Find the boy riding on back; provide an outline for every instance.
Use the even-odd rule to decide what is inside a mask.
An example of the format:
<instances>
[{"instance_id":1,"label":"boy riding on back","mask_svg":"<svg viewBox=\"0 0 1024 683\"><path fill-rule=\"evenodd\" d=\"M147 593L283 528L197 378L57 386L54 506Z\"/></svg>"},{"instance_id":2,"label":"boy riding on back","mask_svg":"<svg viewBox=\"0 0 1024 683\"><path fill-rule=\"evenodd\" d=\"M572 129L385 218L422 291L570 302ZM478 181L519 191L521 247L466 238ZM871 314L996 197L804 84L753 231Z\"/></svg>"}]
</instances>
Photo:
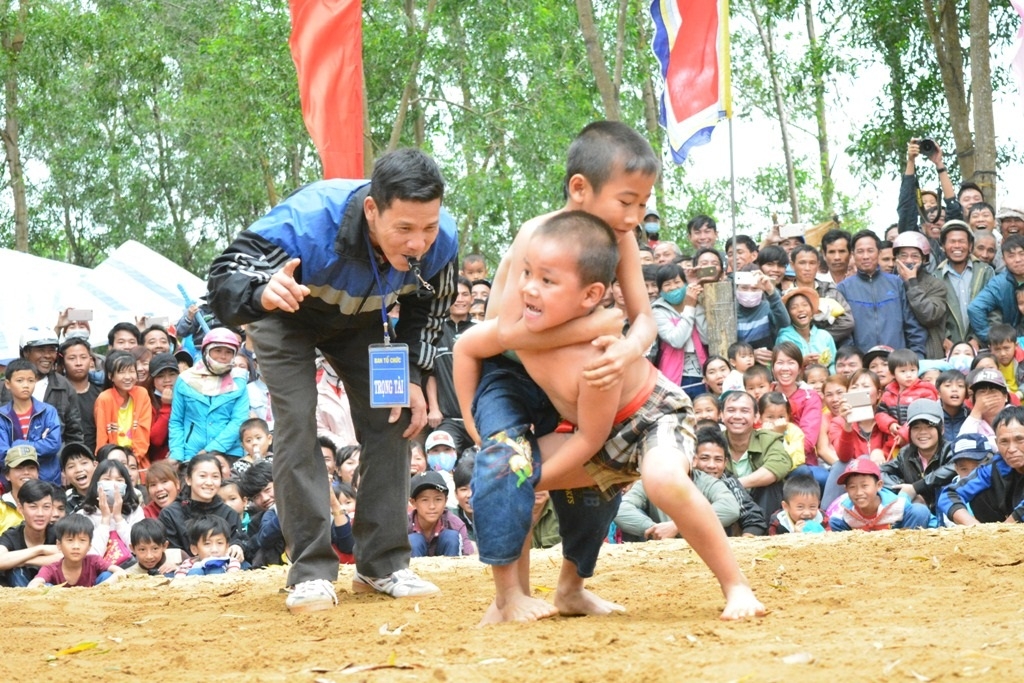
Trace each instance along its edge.
<instances>
[{"instance_id":1,"label":"boy riding on back","mask_svg":"<svg viewBox=\"0 0 1024 683\"><path fill-rule=\"evenodd\" d=\"M694 449L692 409L688 397L642 357L625 363L621 378L605 388L595 388L585 380L584 371L602 351L591 343L571 343L554 349L515 348L527 372L536 380L561 416L577 426L573 434L552 434L540 439L543 463L537 489L568 489L598 485L605 498L615 498L625 485L641 477L651 502L671 517L684 537L714 572L728 601L721 618L737 619L764 613L764 609L754 596L733 557L724 532L707 500L699 495L688 475ZM535 229L525 251L523 273L519 284L525 332L541 345L545 336L565 322L589 316L598 307L614 275L619 256L615 234L604 221L587 213L576 211L557 214ZM469 393L478 376L477 362L504 351L499 335L500 322L490 321L467 331L455 347L456 379L460 395Z\"/></svg>"}]
</instances>

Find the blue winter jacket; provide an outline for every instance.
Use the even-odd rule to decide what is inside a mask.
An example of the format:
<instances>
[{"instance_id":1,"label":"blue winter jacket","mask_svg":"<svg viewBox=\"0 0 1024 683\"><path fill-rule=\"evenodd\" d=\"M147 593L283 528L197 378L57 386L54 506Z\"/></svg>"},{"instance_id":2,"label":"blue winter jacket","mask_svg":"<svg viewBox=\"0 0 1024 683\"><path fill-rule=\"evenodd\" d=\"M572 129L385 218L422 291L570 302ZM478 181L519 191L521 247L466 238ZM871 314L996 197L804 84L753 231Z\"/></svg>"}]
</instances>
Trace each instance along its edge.
<instances>
[{"instance_id":1,"label":"blue winter jacket","mask_svg":"<svg viewBox=\"0 0 1024 683\"><path fill-rule=\"evenodd\" d=\"M1016 303L1015 292L1017 284L1016 278L1005 269L993 276L982 290L968 305L968 315L971 326L978 337L981 341L987 343L991 323L1000 321L1015 327L1019 323L1020 314ZM998 319L992 315L997 314Z\"/></svg>"},{"instance_id":2,"label":"blue winter jacket","mask_svg":"<svg viewBox=\"0 0 1024 683\"><path fill-rule=\"evenodd\" d=\"M12 402L0 406L0 470L2 470L6 455L13 442L20 439L28 440L36 450L39 462L39 478L57 484L61 483L61 472L59 462L59 452L62 445L62 431L59 417L55 407L32 398L32 416L30 420L28 434L20 436L20 427Z\"/></svg>"},{"instance_id":3,"label":"blue winter jacket","mask_svg":"<svg viewBox=\"0 0 1024 683\"><path fill-rule=\"evenodd\" d=\"M877 270L872 274L859 272L842 280L837 287L850 304L856 324L853 333L854 344L864 352L877 345L885 345L897 349L908 348L914 351L921 357L925 357L927 334L910 309L903 281L899 277Z\"/></svg>"},{"instance_id":4,"label":"blue winter jacket","mask_svg":"<svg viewBox=\"0 0 1024 683\"><path fill-rule=\"evenodd\" d=\"M179 377L174 387L168 439L170 458L179 461L189 461L200 451L216 451L238 457L243 455L239 434L240 425L249 417L249 402L245 381L240 377L235 377L236 390L219 396L203 396Z\"/></svg>"}]
</instances>

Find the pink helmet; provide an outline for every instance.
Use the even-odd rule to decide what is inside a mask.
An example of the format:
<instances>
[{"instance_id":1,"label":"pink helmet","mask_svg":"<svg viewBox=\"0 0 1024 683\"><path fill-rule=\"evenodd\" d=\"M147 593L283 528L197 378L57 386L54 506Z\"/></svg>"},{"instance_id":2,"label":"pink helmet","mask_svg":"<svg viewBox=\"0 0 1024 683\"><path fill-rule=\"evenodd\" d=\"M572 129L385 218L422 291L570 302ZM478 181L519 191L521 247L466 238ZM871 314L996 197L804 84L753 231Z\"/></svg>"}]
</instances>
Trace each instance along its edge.
<instances>
[{"instance_id":1,"label":"pink helmet","mask_svg":"<svg viewBox=\"0 0 1024 683\"><path fill-rule=\"evenodd\" d=\"M204 337L202 343L202 351L214 346L222 346L231 348L236 351L240 348L241 341L238 335L229 329L222 327L211 329Z\"/></svg>"},{"instance_id":2,"label":"pink helmet","mask_svg":"<svg viewBox=\"0 0 1024 683\"><path fill-rule=\"evenodd\" d=\"M895 253L898 249L906 247L911 247L919 249L925 258L930 255L930 245L928 239L921 233L915 231L901 232L893 242L893 252Z\"/></svg>"}]
</instances>

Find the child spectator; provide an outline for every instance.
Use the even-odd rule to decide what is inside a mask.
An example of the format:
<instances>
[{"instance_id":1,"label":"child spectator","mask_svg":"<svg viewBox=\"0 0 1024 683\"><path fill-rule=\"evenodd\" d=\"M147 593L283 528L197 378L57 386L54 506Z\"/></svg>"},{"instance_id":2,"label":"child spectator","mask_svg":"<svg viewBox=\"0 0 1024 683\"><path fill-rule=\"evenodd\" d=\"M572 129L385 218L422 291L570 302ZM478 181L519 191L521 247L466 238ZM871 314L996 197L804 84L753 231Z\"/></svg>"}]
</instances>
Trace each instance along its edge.
<instances>
[{"instance_id":1,"label":"child spectator","mask_svg":"<svg viewBox=\"0 0 1024 683\"><path fill-rule=\"evenodd\" d=\"M216 457L208 453L197 455L189 461L186 472L186 491L181 500L177 500L161 510L159 518L165 527L170 547L185 550L191 547L187 527L188 522L198 517L212 515L224 518L230 530L229 537L231 544L227 551L231 557L241 560L244 554L243 547L244 538L239 530L240 521L237 513L226 505L218 496L221 480L221 469Z\"/></svg>"},{"instance_id":2,"label":"child spectator","mask_svg":"<svg viewBox=\"0 0 1024 683\"><path fill-rule=\"evenodd\" d=\"M898 349L889 354L888 361L889 372L896 378L886 386L880 400L879 411L876 415L876 422L883 431L895 437L899 434L900 427L906 423L908 409L912 402L921 399L938 400L938 393L934 385L920 379L918 373L918 356L914 351L907 349Z\"/></svg>"},{"instance_id":3,"label":"child spectator","mask_svg":"<svg viewBox=\"0 0 1024 683\"><path fill-rule=\"evenodd\" d=\"M410 456L410 475L416 475L427 471L427 462L425 453L419 443L413 440L409 440L408 445Z\"/></svg>"},{"instance_id":4,"label":"child spectator","mask_svg":"<svg viewBox=\"0 0 1024 683\"><path fill-rule=\"evenodd\" d=\"M331 511L332 517L331 544L341 564L355 564L354 549L354 538L352 528L352 521L355 511L355 492L349 484L341 483L336 491L331 490Z\"/></svg>"},{"instance_id":5,"label":"child spectator","mask_svg":"<svg viewBox=\"0 0 1024 683\"><path fill-rule=\"evenodd\" d=\"M59 486L49 482L45 482L51 487L52 511L51 523L55 523L67 515L67 499L64 490Z\"/></svg>"},{"instance_id":6,"label":"child spectator","mask_svg":"<svg viewBox=\"0 0 1024 683\"><path fill-rule=\"evenodd\" d=\"M448 506L453 508L458 505L454 495L455 488L451 473L457 458L456 445L454 439L447 431L435 430L428 435L425 444L428 470L440 473L445 480L449 493Z\"/></svg>"},{"instance_id":7,"label":"child spectator","mask_svg":"<svg viewBox=\"0 0 1024 683\"><path fill-rule=\"evenodd\" d=\"M89 553L94 530L94 526L91 520L83 515L74 514L66 517L55 524L53 530L57 548L62 555L62 559L41 568L35 578L28 584L29 589L48 585L71 587L92 587L102 581L112 583L125 574L124 570L100 556ZM109 572L109 578L104 576Z\"/></svg>"},{"instance_id":8,"label":"child spectator","mask_svg":"<svg viewBox=\"0 0 1024 683\"><path fill-rule=\"evenodd\" d=\"M878 378L883 389L889 385L895 378L890 371L888 361L889 356L893 350L892 347L879 345L871 348L868 352L864 354L862 365L873 372Z\"/></svg>"},{"instance_id":9,"label":"child spectator","mask_svg":"<svg viewBox=\"0 0 1024 683\"><path fill-rule=\"evenodd\" d=\"M812 388L823 398L824 385L829 376L829 370L825 366L818 363L810 363L805 366L804 371L805 384Z\"/></svg>"},{"instance_id":10,"label":"child spectator","mask_svg":"<svg viewBox=\"0 0 1024 683\"><path fill-rule=\"evenodd\" d=\"M760 506L753 500L749 493L732 474L726 472L726 461L728 450L728 445L718 425L702 426L698 424L696 435L696 451L693 464L693 468L721 481L729 490L739 505L739 516L736 522L726 527L726 533L730 536L764 536L767 529L765 518Z\"/></svg>"},{"instance_id":11,"label":"child spectator","mask_svg":"<svg viewBox=\"0 0 1024 683\"><path fill-rule=\"evenodd\" d=\"M738 390L743 390L745 372L756 364L753 347L745 342L735 342L728 347L727 354L732 368L723 385L723 391Z\"/></svg>"},{"instance_id":12,"label":"child spectator","mask_svg":"<svg viewBox=\"0 0 1024 683\"><path fill-rule=\"evenodd\" d=\"M143 574L153 576L163 575L169 578L173 576L186 556L182 550L169 548L164 526L157 519L148 518L141 520L132 527L130 536L131 550L137 561L136 564L126 570L126 574Z\"/></svg>"},{"instance_id":13,"label":"child spectator","mask_svg":"<svg viewBox=\"0 0 1024 683\"><path fill-rule=\"evenodd\" d=\"M427 471L412 477L410 500L413 509L409 513L409 541L412 548L411 557L440 556L461 556L475 554L475 547L470 539L465 525L458 517L447 511L446 506L448 487L439 472Z\"/></svg>"},{"instance_id":14,"label":"child spectator","mask_svg":"<svg viewBox=\"0 0 1024 683\"><path fill-rule=\"evenodd\" d=\"M911 404L908 412L909 444L901 449L896 458L881 465L884 485L888 488L906 495L913 500L926 505L933 512L938 491L953 479L955 472L949 460L949 451L943 437L942 409L939 402L926 399L919 399Z\"/></svg>"},{"instance_id":15,"label":"child spectator","mask_svg":"<svg viewBox=\"0 0 1024 683\"><path fill-rule=\"evenodd\" d=\"M39 478L59 484L61 475L58 455L62 440L62 426L57 412L54 407L33 397L37 381L37 372L34 365L26 359L18 358L7 365L4 384L12 399L10 403L0 406L0 461L4 458L14 442L22 441L32 446L35 452Z\"/></svg>"},{"instance_id":16,"label":"child spectator","mask_svg":"<svg viewBox=\"0 0 1024 683\"><path fill-rule=\"evenodd\" d=\"M486 261L483 255L476 253L466 255L463 261L463 274L468 281L482 280L488 278L488 271Z\"/></svg>"},{"instance_id":17,"label":"child spectator","mask_svg":"<svg viewBox=\"0 0 1024 683\"><path fill-rule=\"evenodd\" d=\"M177 361L172 353L158 353L149 361L149 370L153 415L150 433L150 448L148 456L150 464L166 458L169 452L168 439L169 422L173 400L173 387L180 373Z\"/></svg>"},{"instance_id":18,"label":"child spectator","mask_svg":"<svg viewBox=\"0 0 1024 683\"><path fill-rule=\"evenodd\" d=\"M10 484L11 490L3 494L0 506L0 534L19 524L25 519L21 515L17 502L20 489L27 481L39 479L39 470L38 459L35 449L28 442L16 441L8 451L3 464L3 474Z\"/></svg>"},{"instance_id":19,"label":"child spectator","mask_svg":"<svg viewBox=\"0 0 1024 683\"><path fill-rule=\"evenodd\" d=\"M337 476L340 482L350 485L354 491L358 491L359 477L359 468L361 449L358 445L342 446L337 452L336 456ZM425 467L425 457L417 442L415 451L422 457Z\"/></svg>"},{"instance_id":20,"label":"child spectator","mask_svg":"<svg viewBox=\"0 0 1024 683\"><path fill-rule=\"evenodd\" d=\"M967 378L973 404L972 409L964 421L959 434L979 434L994 439L995 434L993 423L1000 411L1007 405L1008 395L1004 377L999 371L991 368L977 368Z\"/></svg>"},{"instance_id":21,"label":"child spectator","mask_svg":"<svg viewBox=\"0 0 1024 683\"><path fill-rule=\"evenodd\" d=\"M707 358L702 367L702 374L705 387L708 393L719 400L723 392L723 387L725 380L732 369L727 360L719 356L715 355Z\"/></svg>"},{"instance_id":22,"label":"child spectator","mask_svg":"<svg viewBox=\"0 0 1024 683\"><path fill-rule=\"evenodd\" d=\"M144 387L139 385L135 358L129 351L111 353L104 362L105 377L105 390L97 397L94 407L94 415L97 428L97 452L103 445L112 444L131 449L142 461L144 469L149 466L148 457L153 411L148 392Z\"/></svg>"},{"instance_id":23,"label":"child spectator","mask_svg":"<svg viewBox=\"0 0 1024 683\"><path fill-rule=\"evenodd\" d=\"M58 560L59 556L51 526L52 512L52 485L48 482L37 480L28 480L18 491L18 508L24 519L22 523L5 531L0 537L0 587L25 587L37 574L40 568Z\"/></svg>"},{"instance_id":24,"label":"child spectator","mask_svg":"<svg viewBox=\"0 0 1024 683\"><path fill-rule=\"evenodd\" d=\"M658 343L657 365L664 375L684 389L691 398L702 393L700 369L707 357L704 341L705 329L704 308L697 303L702 290L702 284L685 285L683 269L675 264L665 264L657 268L656 283L660 296L652 301L651 311L658 329Z\"/></svg>"},{"instance_id":25,"label":"child spectator","mask_svg":"<svg viewBox=\"0 0 1024 683\"><path fill-rule=\"evenodd\" d=\"M181 486L177 463L173 461L162 460L152 464L147 473L147 490L150 502L144 506L143 510L145 518L154 519L159 517L160 511L176 501L181 490Z\"/></svg>"},{"instance_id":26,"label":"child spectator","mask_svg":"<svg viewBox=\"0 0 1024 683\"><path fill-rule=\"evenodd\" d=\"M905 493L896 494L884 488L879 466L869 458L863 457L852 461L838 480L839 485L845 487L846 493L838 499L836 511L829 519L830 528L834 531L848 531L855 529L866 531L906 528L923 528L928 525L930 514L926 506L913 503Z\"/></svg>"},{"instance_id":27,"label":"child spectator","mask_svg":"<svg viewBox=\"0 0 1024 683\"><path fill-rule=\"evenodd\" d=\"M467 449L461 455L452 473L455 490L455 496L458 506L452 511L465 524L470 540L476 542L475 526L473 522L473 511L471 501L472 492L471 483L475 459L475 450Z\"/></svg>"},{"instance_id":28,"label":"child spectator","mask_svg":"<svg viewBox=\"0 0 1024 683\"><path fill-rule=\"evenodd\" d=\"M248 500L243 494L240 487L240 479L233 477L222 481L218 493L224 503L238 514L240 518L241 529L243 533L247 533L249 525Z\"/></svg>"},{"instance_id":29,"label":"child spectator","mask_svg":"<svg viewBox=\"0 0 1024 683\"><path fill-rule=\"evenodd\" d=\"M1019 398L1024 397L1024 391L1020 391L1024 384L1024 365L1018 361L1024 360L1024 350L1017 346L1017 331L1009 324L999 323L991 326L989 333L989 348L996 362L998 370L1002 373L1007 386L1008 393Z\"/></svg>"},{"instance_id":30,"label":"child spectator","mask_svg":"<svg viewBox=\"0 0 1024 683\"><path fill-rule=\"evenodd\" d=\"M702 394L692 401L693 405L695 420L710 420L715 422L719 422L721 416L718 401L715 397L709 394Z\"/></svg>"},{"instance_id":31,"label":"child spectator","mask_svg":"<svg viewBox=\"0 0 1024 683\"><path fill-rule=\"evenodd\" d=\"M981 465L969 476L946 488L939 497L938 510L958 525L972 526L981 523L1021 522L1024 518L1024 425L1024 408L1016 406L1007 406L999 413L994 422L995 442L998 453L989 463Z\"/></svg>"},{"instance_id":32,"label":"child spectator","mask_svg":"<svg viewBox=\"0 0 1024 683\"><path fill-rule=\"evenodd\" d=\"M761 419L761 428L782 435L784 445L793 462L793 471L805 463L804 439L805 435L797 426L792 423L792 415L789 403L782 393L775 391L770 391L761 396L758 402L758 408Z\"/></svg>"},{"instance_id":33,"label":"child spectator","mask_svg":"<svg viewBox=\"0 0 1024 683\"><path fill-rule=\"evenodd\" d=\"M189 576L207 576L239 571L241 567L237 558L229 555L228 550L232 531L226 520L218 516L206 515L189 520L187 527L191 556L183 559L175 573L174 578Z\"/></svg>"},{"instance_id":34,"label":"child spectator","mask_svg":"<svg viewBox=\"0 0 1024 683\"><path fill-rule=\"evenodd\" d=\"M823 405L822 414L822 422L816 449L819 459L825 462L830 467L838 461L838 456L836 451L837 439L833 440L831 433L833 421L839 416L839 409L844 398L849 389L849 379L843 375L836 374L828 377L823 384L821 393ZM840 423L837 428L841 429L842 425ZM837 430L836 437L840 434Z\"/></svg>"},{"instance_id":35,"label":"child spectator","mask_svg":"<svg viewBox=\"0 0 1024 683\"><path fill-rule=\"evenodd\" d=\"M771 373L767 367L763 365L754 365L745 371L743 377L743 388L748 393L757 401L758 401L766 394L772 390L772 378Z\"/></svg>"},{"instance_id":36,"label":"child spectator","mask_svg":"<svg viewBox=\"0 0 1024 683\"><path fill-rule=\"evenodd\" d=\"M776 535L788 533L807 533L820 532L829 528L829 519L820 509L820 488L814 478L808 475L794 474L786 479L783 488L782 508L771 515L768 527L768 535Z\"/></svg>"},{"instance_id":37,"label":"child spectator","mask_svg":"<svg viewBox=\"0 0 1024 683\"><path fill-rule=\"evenodd\" d=\"M70 487L66 492L67 512L72 513L79 509L87 496L93 473L98 465L93 451L83 444L71 442L67 444L61 449L59 457L64 480Z\"/></svg>"},{"instance_id":38,"label":"child spectator","mask_svg":"<svg viewBox=\"0 0 1024 683\"><path fill-rule=\"evenodd\" d=\"M968 410L964 407L966 395L966 384L964 376L958 369L943 371L936 380L936 385L943 412L943 435L945 443L952 443L959 433L965 420L968 416Z\"/></svg>"},{"instance_id":39,"label":"child spectator","mask_svg":"<svg viewBox=\"0 0 1024 683\"><path fill-rule=\"evenodd\" d=\"M844 472L849 463L866 453L875 463L884 463L891 446L888 437L879 427L874 417L856 421L850 421L851 408L845 393L839 403L838 414L833 417L830 427L830 441L836 445L837 462L829 469L829 475L822 497L822 508L829 509L835 500L842 495L843 489L838 483L838 479ZM875 410L881 393L877 376L869 370L862 369L854 373L849 386L849 392L863 392L867 394L871 410Z\"/></svg>"},{"instance_id":40,"label":"child spectator","mask_svg":"<svg viewBox=\"0 0 1024 683\"><path fill-rule=\"evenodd\" d=\"M996 454L991 439L975 434L966 434L955 438L952 443L950 451L950 461L956 473L956 478L950 483L955 485L958 481L967 479L977 468L988 463Z\"/></svg>"},{"instance_id":41,"label":"child spectator","mask_svg":"<svg viewBox=\"0 0 1024 683\"><path fill-rule=\"evenodd\" d=\"M144 518L144 513L136 492L130 481L130 474L123 464L115 460L105 460L96 467L83 505L76 514L82 514L90 519L95 527L90 550L119 566L131 559L129 546L131 526Z\"/></svg>"},{"instance_id":42,"label":"child spectator","mask_svg":"<svg viewBox=\"0 0 1024 683\"><path fill-rule=\"evenodd\" d=\"M239 439L244 453L241 458L232 463L231 470L234 475L241 476L253 464L271 455L273 437L266 421L260 418L249 418L242 422L239 428Z\"/></svg>"},{"instance_id":43,"label":"child spectator","mask_svg":"<svg viewBox=\"0 0 1024 683\"><path fill-rule=\"evenodd\" d=\"M237 334L225 328L215 328L203 337L202 360L180 375L175 385L169 432L170 457L178 461L188 461L201 452L221 452L236 459L243 454L238 431L249 416L249 404L246 383L239 371L234 369L232 360L242 343Z\"/></svg>"}]
</instances>

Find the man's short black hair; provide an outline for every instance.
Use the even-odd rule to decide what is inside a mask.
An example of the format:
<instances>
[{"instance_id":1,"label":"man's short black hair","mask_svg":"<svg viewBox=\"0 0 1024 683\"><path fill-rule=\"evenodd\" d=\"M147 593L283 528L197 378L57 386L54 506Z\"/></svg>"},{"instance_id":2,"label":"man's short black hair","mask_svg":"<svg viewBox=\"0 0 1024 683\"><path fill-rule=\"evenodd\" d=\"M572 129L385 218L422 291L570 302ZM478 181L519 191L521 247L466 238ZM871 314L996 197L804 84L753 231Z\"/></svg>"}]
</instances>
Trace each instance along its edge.
<instances>
[{"instance_id":1,"label":"man's short black hair","mask_svg":"<svg viewBox=\"0 0 1024 683\"><path fill-rule=\"evenodd\" d=\"M712 247L705 247L697 250L693 257L693 263L696 264L700 257L706 254L710 253L715 256L723 273L725 269L725 265L723 257L721 253Z\"/></svg>"},{"instance_id":2,"label":"man's short black hair","mask_svg":"<svg viewBox=\"0 0 1024 683\"><path fill-rule=\"evenodd\" d=\"M736 235L738 236L728 238L725 243L725 250L728 251L735 243L743 246L753 253L757 253L759 248L756 242L750 237L746 235Z\"/></svg>"},{"instance_id":3,"label":"man's short black hair","mask_svg":"<svg viewBox=\"0 0 1024 683\"><path fill-rule=\"evenodd\" d=\"M794 497L804 495L812 496L820 500L821 496L821 489L817 482L811 474L800 474L787 477L783 485L783 500L790 503Z\"/></svg>"},{"instance_id":4,"label":"man's short black hair","mask_svg":"<svg viewBox=\"0 0 1024 683\"><path fill-rule=\"evenodd\" d=\"M145 340L151 333L155 332L163 334L166 338L172 353L177 347L176 341L165 327L158 325L151 325L141 332L140 337L140 343L144 344Z\"/></svg>"},{"instance_id":5,"label":"man's short black hair","mask_svg":"<svg viewBox=\"0 0 1024 683\"><path fill-rule=\"evenodd\" d=\"M719 426L716 424L713 426L701 427L696 430L696 446L698 447L704 444L713 444L722 448L727 457L729 452L728 444Z\"/></svg>"},{"instance_id":6,"label":"man's short black hair","mask_svg":"<svg viewBox=\"0 0 1024 683\"><path fill-rule=\"evenodd\" d=\"M647 140L631 127L623 123L614 121L597 121L586 126L571 143L568 151L566 173L563 185L564 194L568 198L569 180L577 174L586 179L595 193L599 193L604 185L617 170L627 174L638 173L655 176L660 172L660 162Z\"/></svg>"},{"instance_id":7,"label":"man's short black hair","mask_svg":"<svg viewBox=\"0 0 1024 683\"><path fill-rule=\"evenodd\" d=\"M67 508L67 495L65 490L58 485L52 482L48 482L51 489L51 496L54 507L59 506L63 508Z\"/></svg>"},{"instance_id":8,"label":"man's short black hair","mask_svg":"<svg viewBox=\"0 0 1024 683\"><path fill-rule=\"evenodd\" d=\"M86 535L91 538L94 532L95 527L93 522L88 516L76 513L68 515L56 522L53 528L55 538L59 541L81 535Z\"/></svg>"},{"instance_id":9,"label":"man's short black hair","mask_svg":"<svg viewBox=\"0 0 1024 683\"><path fill-rule=\"evenodd\" d=\"M810 245L806 244L800 244L791 251L790 256L790 261L794 262L799 254L805 253L809 253L813 255L820 267L822 260L821 255L817 249Z\"/></svg>"},{"instance_id":10,"label":"man's short black hair","mask_svg":"<svg viewBox=\"0 0 1024 683\"><path fill-rule=\"evenodd\" d=\"M445 187L444 179L435 161L422 151L411 148L403 148L384 154L376 160L372 173L369 192L379 212L385 212L395 200L411 201L424 203L443 198Z\"/></svg>"},{"instance_id":11,"label":"man's short black hair","mask_svg":"<svg viewBox=\"0 0 1024 683\"><path fill-rule=\"evenodd\" d=\"M970 190L976 190L982 197L984 201L985 195L983 191L980 186L973 182L967 181L962 182L957 192L957 197L958 201L962 196L965 191Z\"/></svg>"},{"instance_id":12,"label":"man's short black hair","mask_svg":"<svg viewBox=\"0 0 1024 683\"><path fill-rule=\"evenodd\" d=\"M850 344L846 344L837 349L836 356L836 361L845 360L849 358L856 357L860 359L863 363L863 353L856 347Z\"/></svg>"},{"instance_id":13,"label":"man's short black hair","mask_svg":"<svg viewBox=\"0 0 1024 683\"><path fill-rule=\"evenodd\" d=\"M88 338L81 336L72 336L66 338L60 345L58 348L58 354L62 357L72 348L76 346L84 346L89 353L92 354L92 348Z\"/></svg>"},{"instance_id":14,"label":"man's short black hair","mask_svg":"<svg viewBox=\"0 0 1024 683\"><path fill-rule=\"evenodd\" d=\"M475 464L475 453L467 450L459 458L452 471L453 481L455 488L460 488L471 484L472 477Z\"/></svg>"},{"instance_id":15,"label":"man's short black hair","mask_svg":"<svg viewBox=\"0 0 1024 683\"><path fill-rule=\"evenodd\" d=\"M842 240L846 241L847 249L851 251L851 236L849 232L839 229L831 229L824 234L821 241L821 248L823 252L827 250L828 246L837 241Z\"/></svg>"},{"instance_id":16,"label":"man's short black hair","mask_svg":"<svg viewBox=\"0 0 1024 683\"><path fill-rule=\"evenodd\" d=\"M776 264L784 267L789 265L790 261L789 256L782 247L775 245L770 245L763 248L758 252L758 256L755 262L759 267L768 264Z\"/></svg>"},{"instance_id":17,"label":"man's short black hair","mask_svg":"<svg viewBox=\"0 0 1024 683\"><path fill-rule=\"evenodd\" d=\"M693 232L706 226L717 232L717 224L713 218L704 214L700 214L690 219L687 224L687 235L691 236Z\"/></svg>"},{"instance_id":18,"label":"man's short black hair","mask_svg":"<svg viewBox=\"0 0 1024 683\"><path fill-rule=\"evenodd\" d=\"M186 526L186 533L190 545L197 545L203 540L216 535L222 535L230 542L231 534L231 530L227 521L222 517L215 515L204 515L191 519Z\"/></svg>"},{"instance_id":19,"label":"man's short black hair","mask_svg":"<svg viewBox=\"0 0 1024 683\"><path fill-rule=\"evenodd\" d=\"M271 461L267 460L262 460L253 464L244 472L239 481L239 490L242 495L247 498L252 499L256 496L273 481L273 466Z\"/></svg>"},{"instance_id":20,"label":"man's short black hair","mask_svg":"<svg viewBox=\"0 0 1024 683\"><path fill-rule=\"evenodd\" d=\"M997 431L1000 426L1013 422L1024 425L1024 406L1016 406L1008 405L998 413L993 423L993 430Z\"/></svg>"},{"instance_id":21,"label":"man's short black hair","mask_svg":"<svg viewBox=\"0 0 1024 683\"><path fill-rule=\"evenodd\" d=\"M38 502L44 498L48 497L52 497L52 485L47 481L39 479L31 479L24 482L19 490L17 498L19 503L23 505Z\"/></svg>"},{"instance_id":22,"label":"man's short black hair","mask_svg":"<svg viewBox=\"0 0 1024 683\"><path fill-rule=\"evenodd\" d=\"M126 331L132 334L135 338L138 344L142 343L140 331L135 324L128 322L119 322L112 327L108 333L108 345L112 347L114 343L114 338L117 332Z\"/></svg>"},{"instance_id":23,"label":"man's short black hair","mask_svg":"<svg viewBox=\"0 0 1024 683\"><path fill-rule=\"evenodd\" d=\"M135 547L144 543L153 543L159 545L163 545L167 540L166 530L162 522L157 519L145 518L132 525L130 532L130 546Z\"/></svg>"},{"instance_id":24,"label":"man's short black hair","mask_svg":"<svg viewBox=\"0 0 1024 683\"><path fill-rule=\"evenodd\" d=\"M882 241L871 229L863 229L854 234L850 241L850 250L853 251L856 247L856 245L861 239L870 238L879 251L883 248Z\"/></svg>"},{"instance_id":25,"label":"man's short black hair","mask_svg":"<svg viewBox=\"0 0 1024 683\"><path fill-rule=\"evenodd\" d=\"M996 323L991 325L989 332L989 346L1009 342L1016 343L1017 335L1014 327L1005 323Z\"/></svg>"},{"instance_id":26,"label":"man's short black hair","mask_svg":"<svg viewBox=\"0 0 1024 683\"><path fill-rule=\"evenodd\" d=\"M986 210L990 211L994 218L996 213L994 206L984 201L974 203L967 212L967 219L969 220L974 213Z\"/></svg>"},{"instance_id":27,"label":"man's short black hair","mask_svg":"<svg viewBox=\"0 0 1024 683\"><path fill-rule=\"evenodd\" d=\"M1005 254L1014 249L1024 249L1024 235L1016 234L1007 237L1003 240L1001 248L1001 253Z\"/></svg>"},{"instance_id":28,"label":"man's short black hair","mask_svg":"<svg viewBox=\"0 0 1024 683\"><path fill-rule=\"evenodd\" d=\"M653 264L644 264L642 267L643 278L645 282L657 282L657 274L660 266Z\"/></svg>"},{"instance_id":29,"label":"man's short black hair","mask_svg":"<svg viewBox=\"0 0 1024 683\"><path fill-rule=\"evenodd\" d=\"M457 285L461 285L466 287L467 289L471 289L471 282L468 278L463 275L457 275Z\"/></svg>"}]
</instances>

